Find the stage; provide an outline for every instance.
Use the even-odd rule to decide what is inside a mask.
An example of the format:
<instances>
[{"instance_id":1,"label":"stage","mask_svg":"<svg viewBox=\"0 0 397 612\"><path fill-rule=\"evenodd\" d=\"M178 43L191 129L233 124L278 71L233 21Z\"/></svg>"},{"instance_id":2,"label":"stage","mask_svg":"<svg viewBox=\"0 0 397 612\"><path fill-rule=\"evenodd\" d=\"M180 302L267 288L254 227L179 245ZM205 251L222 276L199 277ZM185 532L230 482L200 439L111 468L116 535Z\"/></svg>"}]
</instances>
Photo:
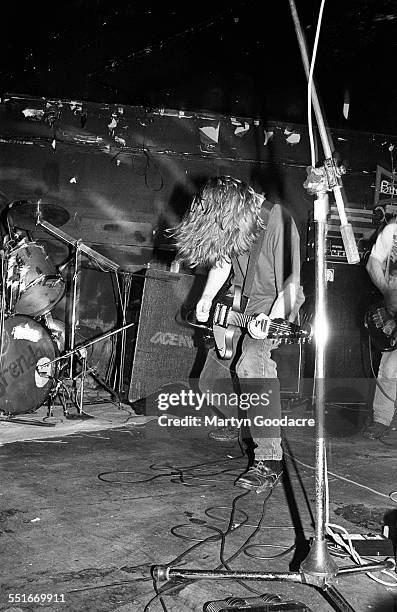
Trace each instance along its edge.
<instances>
[{"instance_id":1,"label":"stage","mask_svg":"<svg viewBox=\"0 0 397 612\"><path fill-rule=\"evenodd\" d=\"M1 610L142 611L155 594L150 571L151 565L166 564L202 539L219 534L205 525L227 530L233 501L236 497L234 523L246 522L226 536L224 558L228 559L243 545L260 521L261 528L250 543L268 545L263 548L251 548L248 552L264 557L287 553L272 560L255 559L242 553L229 563L230 569L244 571L286 571L297 568L307 551L307 542L313 534L314 488L314 459L313 436L308 428L284 428L286 476L263 505L266 497L234 487L235 477L245 469L247 463L238 442L222 443L209 440L207 427L161 427L150 406L145 407L146 414L135 414L131 407L118 408L108 403L84 408L93 418L65 422L61 409L54 408L54 427L0 423L2 478L0 517L2 583L0 605ZM397 461L395 448L363 439L360 434L365 413L335 408L328 416L328 458L331 522L343 526L352 534L381 534L383 524L397 525L397 507L387 495L396 488ZM204 580L183 586L163 599L171 612L202 611L205 602L221 600L231 596L254 597L241 582ZM360 574L339 579L337 587L357 612L397 610L396 589L389 589ZM310 586L290 583L245 581L259 593L277 593L285 600L301 601L316 612L332 609L320 593ZM179 568L214 569L220 565L220 539L202 544L180 561ZM52 594L52 603L27 603L28 595ZM289 416L308 415L305 404L290 409ZM351 560L335 557L338 565L352 565ZM45 418L45 409L41 407L32 418ZM162 610L160 601L155 601L149 610ZM371 488L373 492L354 483Z\"/></svg>"}]
</instances>

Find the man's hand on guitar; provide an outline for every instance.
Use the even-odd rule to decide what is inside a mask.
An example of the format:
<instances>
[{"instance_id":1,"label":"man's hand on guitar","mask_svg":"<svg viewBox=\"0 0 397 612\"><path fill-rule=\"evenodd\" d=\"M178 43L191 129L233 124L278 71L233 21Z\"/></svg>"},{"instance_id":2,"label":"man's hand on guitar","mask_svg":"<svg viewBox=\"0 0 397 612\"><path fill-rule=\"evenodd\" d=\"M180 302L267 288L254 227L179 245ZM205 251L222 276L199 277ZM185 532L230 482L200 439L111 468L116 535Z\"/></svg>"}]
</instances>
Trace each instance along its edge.
<instances>
[{"instance_id":1,"label":"man's hand on guitar","mask_svg":"<svg viewBox=\"0 0 397 612\"><path fill-rule=\"evenodd\" d=\"M208 321L210 311L212 304L212 300L209 296L203 295L196 305L196 317L199 322L204 322Z\"/></svg>"},{"instance_id":2,"label":"man's hand on guitar","mask_svg":"<svg viewBox=\"0 0 397 612\"><path fill-rule=\"evenodd\" d=\"M259 340L265 339L268 335L270 320L269 316L268 316L263 313L259 313L254 319L249 322L247 326L248 332L252 338Z\"/></svg>"}]
</instances>

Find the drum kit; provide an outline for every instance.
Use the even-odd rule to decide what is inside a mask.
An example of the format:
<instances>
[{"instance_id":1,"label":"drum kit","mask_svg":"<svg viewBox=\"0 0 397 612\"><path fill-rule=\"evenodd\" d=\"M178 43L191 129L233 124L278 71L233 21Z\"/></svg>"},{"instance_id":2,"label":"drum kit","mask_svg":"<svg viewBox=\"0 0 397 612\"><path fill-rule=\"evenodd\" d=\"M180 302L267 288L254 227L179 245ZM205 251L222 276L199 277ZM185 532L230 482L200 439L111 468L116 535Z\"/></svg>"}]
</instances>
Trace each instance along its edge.
<instances>
[{"instance_id":1,"label":"drum kit","mask_svg":"<svg viewBox=\"0 0 397 612\"><path fill-rule=\"evenodd\" d=\"M48 414L52 414L52 407L57 396L63 408L65 415L69 417L68 406L70 396L66 392L65 380L76 380L76 367L79 363L80 388L73 400L77 408L77 415L85 416L83 408L84 378L87 371L87 347L121 331L124 337L125 330L133 324L126 325L77 346L75 342L78 312L79 278L82 254L86 255L100 266L102 270L117 272L118 265L58 228L70 218L68 212L60 206L47 205L39 200L36 204L23 200L8 204L2 214L6 231L0 248L1 266L0 291L0 418L15 421L15 415L31 413L46 403L48 407ZM71 287L69 289L60 271L71 262L57 268L43 246L31 238L32 224L41 227L58 239L72 247L73 255L71 260L73 267ZM68 345L65 352L65 324L52 317L52 311L66 293L70 294L70 333L66 335ZM117 398L117 393L102 381L106 389Z\"/></svg>"}]
</instances>

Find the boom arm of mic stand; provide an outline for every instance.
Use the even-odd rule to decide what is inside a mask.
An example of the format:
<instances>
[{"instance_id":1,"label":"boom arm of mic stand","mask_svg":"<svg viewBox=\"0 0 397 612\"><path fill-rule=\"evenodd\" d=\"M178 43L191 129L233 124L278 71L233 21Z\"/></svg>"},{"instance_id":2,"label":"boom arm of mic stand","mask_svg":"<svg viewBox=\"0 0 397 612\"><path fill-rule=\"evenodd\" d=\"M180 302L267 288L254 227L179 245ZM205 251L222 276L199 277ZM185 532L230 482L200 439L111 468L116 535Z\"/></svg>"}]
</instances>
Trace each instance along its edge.
<instances>
[{"instance_id":1,"label":"boom arm of mic stand","mask_svg":"<svg viewBox=\"0 0 397 612\"><path fill-rule=\"evenodd\" d=\"M115 330L110 331L95 338L87 341L71 350L49 361L45 361L42 365L36 366L36 370L40 373L40 368L48 368L48 366L58 362L69 357L73 354L75 354L80 351L87 348L92 345L122 331L127 329L136 323L132 322L121 327Z\"/></svg>"},{"instance_id":2,"label":"boom arm of mic stand","mask_svg":"<svg viewBox=\"0 0 397 612\"><path fill-rule=\"evenodd\" d=\"M347 220L341 182L339 177L330 187L333 191L341 224L341 232L348 263L353 264L358 263L360 259L351 224ZM311 93L312 102L318 126L323 149L327 164L333 163L332 154L334 148L331 135L326 129L323 115L314 82L312 82ZM309 70L310 68L306 43L304 34L300 24L294 0L289 0L290 7L300 49L304 68L307 78L309 78Z\"/></svg>"}]
</instances>

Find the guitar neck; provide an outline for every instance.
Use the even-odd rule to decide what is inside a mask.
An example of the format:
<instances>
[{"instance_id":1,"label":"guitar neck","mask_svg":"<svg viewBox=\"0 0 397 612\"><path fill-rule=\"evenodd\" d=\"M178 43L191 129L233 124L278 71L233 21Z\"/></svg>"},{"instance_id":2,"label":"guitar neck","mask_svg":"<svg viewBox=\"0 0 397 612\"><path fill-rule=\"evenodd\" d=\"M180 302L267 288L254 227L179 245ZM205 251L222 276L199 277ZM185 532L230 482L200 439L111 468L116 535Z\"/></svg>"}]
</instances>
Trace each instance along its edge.
<instances>
[{"instance_id":1,"label":"guitar neck","mask_svg":"<svg viewBox=\"0 0 397 612\"><path fill-rule=\"evenodd\" d=\"M240 327L246 328L251 321L255 320L258 315L253 314L251 315L240 313L234 311L230 311L228 317L228 325L234 325ZM276 330L280 327L280 323L274 323L270 320L269 330ZM260 325L262 330L268 323L265 319L264 321L260 321ZM281 321L281 327L288 326L288 321Z\"/></svg>"}]
</instances>

